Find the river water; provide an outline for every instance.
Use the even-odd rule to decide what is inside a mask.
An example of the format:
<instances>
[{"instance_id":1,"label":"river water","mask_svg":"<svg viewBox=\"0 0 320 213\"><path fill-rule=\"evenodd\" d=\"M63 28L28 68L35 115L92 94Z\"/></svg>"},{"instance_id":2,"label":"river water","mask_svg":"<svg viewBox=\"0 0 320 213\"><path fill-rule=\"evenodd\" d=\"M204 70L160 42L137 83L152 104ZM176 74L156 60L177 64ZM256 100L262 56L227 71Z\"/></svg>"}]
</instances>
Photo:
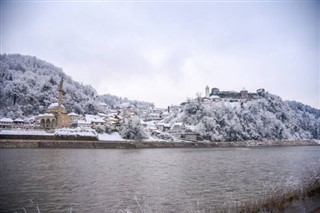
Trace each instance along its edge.
<instances>
[{"instance_id":1,"label":"river water","mask_svg":"<svg viewBox=\"0 0 320 213\"><path fill-rule=\"evenodd\" d=\"M130 150L64 149L0 149L0 179L0 212L12 211L16 209L37 207L43 212L75 212L194 212L198 209L209 209L214 206L259 196L270 187L277 185L288 187L305 177L315 166L320 164L320 146L301 146L297 147L239 148L183 149L148 149Z\"/></svg>"}]
</instances>

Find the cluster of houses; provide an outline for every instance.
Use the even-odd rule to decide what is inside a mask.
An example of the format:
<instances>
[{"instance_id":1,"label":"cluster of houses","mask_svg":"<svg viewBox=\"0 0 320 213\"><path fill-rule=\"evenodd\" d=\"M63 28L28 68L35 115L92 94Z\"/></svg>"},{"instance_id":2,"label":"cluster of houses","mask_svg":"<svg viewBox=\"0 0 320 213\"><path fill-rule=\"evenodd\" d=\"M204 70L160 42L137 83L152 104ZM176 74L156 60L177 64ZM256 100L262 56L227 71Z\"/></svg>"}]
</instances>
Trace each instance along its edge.
<instances>
[{"instance_id":1,"label":"cluster of houses","mask_svg":"<svg viewBox=\"0 0 320 213\"><path fill-rule=\"evenodd\" d=\"M80 115L73 112L66 114L64 114L65 118L70 123L65 123L65 126L57 127L57 121L58 117L57 112L57 103L55 103L50 105L44 114L40 114L30 119L24 119L18 118L14 120L10 118L0 118L0 130L44 130L50 132L52 132L59 128L77 128L75 127L97 129L100 127L104 128L107 127L116 131L122 126L126 118L137 115L141 118L141 123L150 135L165 140L177 140L181 139L194 141L199 139L198 134L193 133L190 129L182 123L175 123L171 125L167 123L163 123L163 118L168 115L168 109L153 109L143 110L133 109L130 107L107 110L107 113L98 113L95 115L88 114ZM62 104L63 112L67 112Z\"/></svg>"},{"instance_id":2,"label":"cluster of houses","mask_svg":"<svg viewBox=\"0 0 320 213\"><path fill-rule=\"evenodd\" d=\"M63 95L63 80L61 80L59 87L58 102L50 104L46 109L45 113L36 115L31 119L24 119L18 118L14 120L10 118L0 118L0 129L12 130L38 130L55 131L56 129L67 128L74 128L78 127L83 128L102 129L107 127L112 130L117 131L125 121L127 119L138 114L142 121L141 123L149 133L157 138L161 138L165 139L174 140L178 139L193 140L197 140L197 134L193 133L181 123L178 123L171 125L161 122L169 113L169 109L152 108L146 109L138 109L129 103L124 103L112 109L105 103L100 104L103 109L103 113L98 113L95 115L86 114L82 115L72 112L68 113L62 103Z\"/></svg>"}]
</instances>

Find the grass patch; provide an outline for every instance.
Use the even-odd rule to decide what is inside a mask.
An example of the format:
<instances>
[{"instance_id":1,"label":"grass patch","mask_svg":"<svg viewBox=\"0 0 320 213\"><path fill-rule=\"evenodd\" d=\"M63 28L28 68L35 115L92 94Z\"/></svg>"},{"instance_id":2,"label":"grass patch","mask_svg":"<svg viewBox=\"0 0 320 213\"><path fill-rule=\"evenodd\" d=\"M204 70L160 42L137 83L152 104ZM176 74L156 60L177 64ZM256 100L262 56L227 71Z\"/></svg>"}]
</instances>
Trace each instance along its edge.
<instances>
[{"instance_id":1,"label":"grass patch","mask_svg":"<svg viewBox=\"0 0 320 213\"><path fill-rule=\"evenodd\" d=\"M307 198L312 197L316 195L320 195L320 172L317 172L304 179L294 187L286 188L282 186L277 187L272 189L267 189L266 192L261 195L257 198L245 201L241 201L235 205L230 205L228 206L215 208L209 211L203 211L206 212L219 212L223 213L230 212L249 213L268 212L282 212L294 201L303 200Z\"/></svg>"}]
</instances>

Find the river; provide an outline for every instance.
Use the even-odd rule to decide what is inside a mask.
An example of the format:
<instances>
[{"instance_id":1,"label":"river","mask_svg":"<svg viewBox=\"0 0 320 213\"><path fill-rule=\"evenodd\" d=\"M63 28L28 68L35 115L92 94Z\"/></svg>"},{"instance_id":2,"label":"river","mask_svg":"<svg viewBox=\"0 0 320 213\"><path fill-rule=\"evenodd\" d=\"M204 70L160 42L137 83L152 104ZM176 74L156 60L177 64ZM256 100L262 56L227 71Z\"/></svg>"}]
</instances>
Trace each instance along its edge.
<instances>
[{"instance_id":1,"label":"river","mask_svg":"<svg viewBox=\"0 0 320 213\"><path fill-rule=\"evenodd\" d=\"M0 212L12 211L24 207L38 206L41 212L72 212L194 212L198 209L209 209L216 205L221 205L225 202L231 202L258 197L270 187L277 186L289 187L307 175L315 166L320 164L320 146L293 146L291 147L221 148L201 149L137 149L122 150L94 149L0 149L0 179Z\"/></svg>"}]
</instances>

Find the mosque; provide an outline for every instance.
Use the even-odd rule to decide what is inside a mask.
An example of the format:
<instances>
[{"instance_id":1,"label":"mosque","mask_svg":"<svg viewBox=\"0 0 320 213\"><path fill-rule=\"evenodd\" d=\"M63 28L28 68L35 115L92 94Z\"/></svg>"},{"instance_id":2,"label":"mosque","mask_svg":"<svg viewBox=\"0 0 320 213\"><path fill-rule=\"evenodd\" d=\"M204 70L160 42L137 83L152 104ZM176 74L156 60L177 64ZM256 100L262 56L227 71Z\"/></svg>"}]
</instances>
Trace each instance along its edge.
<instances>
[{"instance_id":1,"label":"mosque","mask_svg":"<svg viewBox=\"0 0 320 213\"><path fill-rule=\"evenodd\" d=\"M58 99L58 103L54 103L50 104L46 111L46 113L42 114L41 114L36 117L37 123L39 123L41 128L48 129L53 129L57 128L70 127L71 125L71 119L68 115L66 109L62 104L63 94L63 80L62 78L59 84L59 90L58 88L59 94Z\"/></svg>"}]
</instances>

